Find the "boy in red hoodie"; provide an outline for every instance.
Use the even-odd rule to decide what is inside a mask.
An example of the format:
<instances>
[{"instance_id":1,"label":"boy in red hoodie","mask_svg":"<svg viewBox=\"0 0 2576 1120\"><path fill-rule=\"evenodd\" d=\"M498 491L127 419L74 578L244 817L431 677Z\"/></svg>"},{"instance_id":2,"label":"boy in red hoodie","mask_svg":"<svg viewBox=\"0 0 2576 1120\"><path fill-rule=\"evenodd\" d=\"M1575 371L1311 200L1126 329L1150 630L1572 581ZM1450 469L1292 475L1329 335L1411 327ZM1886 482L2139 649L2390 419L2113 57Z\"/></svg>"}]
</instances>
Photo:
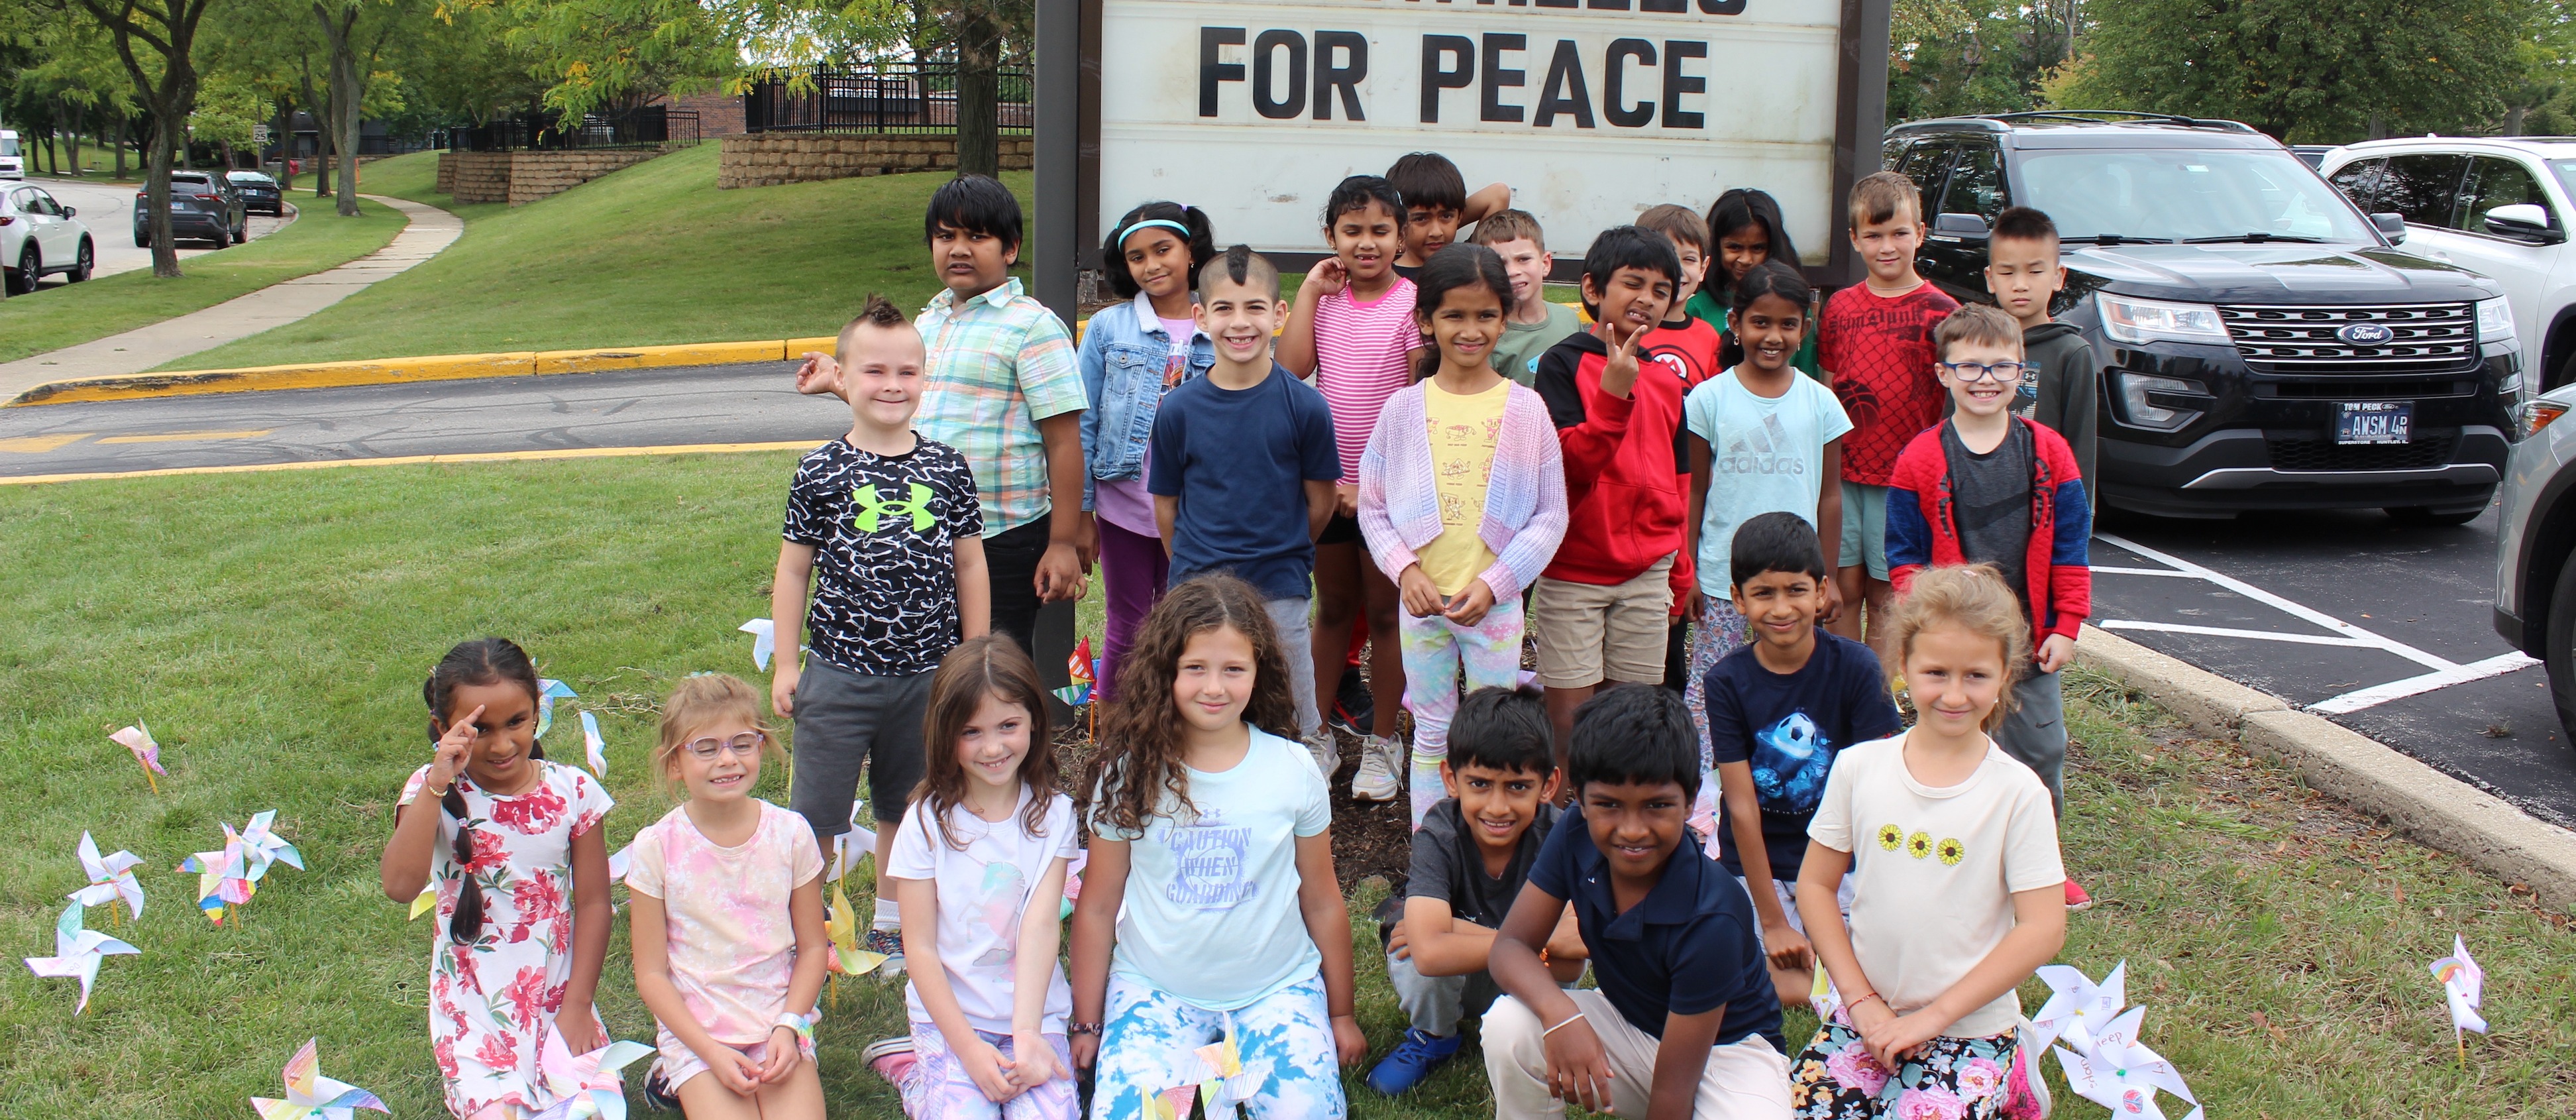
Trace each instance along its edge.
<instances>
[{"instance_id":1,"label":"boy in red hoodie","mask_svg":"<svg viewBox=\"0 0 2576 1120\"><path fill-rule=\"evenodd\" d=\"M1684 389L1681 374L1645 356L1646 336L1662 322L1680 287L1682 271L1673 242L1660 233L1626 225L1600 233L1585 257L1579 293L1595 328L1564 339L1541 356L1534 387L1547 404L1562 443L1570 519L1564 541L1535 585L1529 618L1561 766L1575 711L1604 680L1653 684L1663 681L1671 596L1669 568L1682 542L1684 456L1679 450Z\"/></svg>"},{"instance_id":2,"label":"boy in red hoodie","mask_svg":"<svg viewBox=\"0 0 2576 1120\"><path fill-rule=\"evenodd\" d=\"M2067 742L2058 672L2071 660L2081 624L2090 613L2089 508L2075 453L2059 433L2012 412L2026 360L2021 326L2010 314L1990 305L1973 303L1949 315L1936 331L1942 381L1953 403L1952 416L1909 442L1892 467L1886 519L1886 549L1896 592L1902 596L1923 567L1983 563L1995 567L2023 604L2033 630L2033 664L2013 667L2010 712L1991 734L1997 745L2038 774L2051 794L2056 815L2064 817L2062 774ZM2073 910L2091 905L2084 891L2070 877L2065 884L2066 904Z\"/></svg>"}]
</instances>

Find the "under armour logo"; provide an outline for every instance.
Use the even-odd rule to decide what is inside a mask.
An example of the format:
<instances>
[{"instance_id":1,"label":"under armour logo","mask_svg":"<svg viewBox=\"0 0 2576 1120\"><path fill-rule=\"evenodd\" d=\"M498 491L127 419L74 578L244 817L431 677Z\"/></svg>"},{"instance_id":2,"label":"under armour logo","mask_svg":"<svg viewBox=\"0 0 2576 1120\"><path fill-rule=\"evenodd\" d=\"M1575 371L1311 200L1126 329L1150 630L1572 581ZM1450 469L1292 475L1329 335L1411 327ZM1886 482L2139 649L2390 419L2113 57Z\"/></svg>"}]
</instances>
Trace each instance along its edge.
<instances>
[{"instance_id":1,"label":"under armour logo","mask_svg":"<svg viewBox=\"0 0 2576 1120\"><path fill-rule=\"evenodd\" d=\"M887 514L901 515L909 514L914 532L928 532L934 524L934 515L930 507L934 494L931 488L919 482L909 483L909 501L894 501L881 498L873 484L856 487L852 498L861 509L854 517L854 525L862 532L873 533L879 530L883 516Z\"/></svg>"}]
</instances>

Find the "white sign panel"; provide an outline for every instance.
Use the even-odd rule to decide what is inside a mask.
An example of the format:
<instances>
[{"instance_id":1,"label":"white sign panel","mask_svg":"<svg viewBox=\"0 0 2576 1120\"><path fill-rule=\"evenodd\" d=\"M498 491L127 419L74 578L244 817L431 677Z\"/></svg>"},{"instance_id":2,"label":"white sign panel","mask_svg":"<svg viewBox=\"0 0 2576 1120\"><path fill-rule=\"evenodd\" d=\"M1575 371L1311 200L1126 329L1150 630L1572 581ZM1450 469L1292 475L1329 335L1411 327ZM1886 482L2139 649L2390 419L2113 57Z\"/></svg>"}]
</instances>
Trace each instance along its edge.
<instances>
[{"instance_id":1,"label":"white sign panel","mask_svg":"<svg viewBox=\"0 0 2576 1120\"><path fill-rule=\"evenodd\" d=\"M1207 210L1221 245L1240 241L1265 250L1324 251L1321 209L1331 188L1348 174L1381 174L1406 152L1437 151L1459 165L1470 191L1499 180L1514 188L1515 205L1538 216L1559 256L1578 255L1599 230L1631 222L1645 207L1673 201L1703 212L1724 189L1754 186L1775 195L1804 258L1821 264L1829 248L1841 3L1833 0L1302 0L1288 4L1231 0L1102 0L1100 87L1100 229L1143 200L1168 199Z\"/></svg>"}]
</instances>

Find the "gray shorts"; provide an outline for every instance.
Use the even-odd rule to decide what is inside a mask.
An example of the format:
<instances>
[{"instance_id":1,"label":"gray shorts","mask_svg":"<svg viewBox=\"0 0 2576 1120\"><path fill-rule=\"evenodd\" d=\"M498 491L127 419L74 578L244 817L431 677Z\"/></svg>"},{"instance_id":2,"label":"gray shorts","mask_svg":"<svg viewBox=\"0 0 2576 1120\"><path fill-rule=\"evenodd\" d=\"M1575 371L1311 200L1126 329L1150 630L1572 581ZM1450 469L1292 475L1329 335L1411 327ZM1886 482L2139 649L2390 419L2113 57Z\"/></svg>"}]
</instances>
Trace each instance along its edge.
<instances>
[{"instance_id":1,"label":"gray shorts","mask_svg":"<svg viewBox=\"0 0 2576 1120\"><path fill-rule=\"evenodd\" d=\"M923 732L932 673L887 677L856 674L815 657L808 657L793 700L794 764L789 807L806 818L819 839L848 832L862 766L867 766L873 818L882 824L901 822L911 793L924 772Z\"/></svg>"}]
</instances>

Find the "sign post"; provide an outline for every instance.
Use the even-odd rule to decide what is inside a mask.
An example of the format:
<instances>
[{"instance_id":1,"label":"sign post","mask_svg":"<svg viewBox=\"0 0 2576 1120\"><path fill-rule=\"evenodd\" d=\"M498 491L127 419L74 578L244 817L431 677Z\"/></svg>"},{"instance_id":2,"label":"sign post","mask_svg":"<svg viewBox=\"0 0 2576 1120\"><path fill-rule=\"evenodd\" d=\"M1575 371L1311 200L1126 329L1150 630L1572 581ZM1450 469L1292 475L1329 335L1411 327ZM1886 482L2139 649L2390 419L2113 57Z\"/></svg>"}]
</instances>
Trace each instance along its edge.
<instances>
[{"instance_id":1,"label":"sign post","mask_svg":"<svg viewBox=\"0 0 2576 1120\"><path fill-rule=\"evenodd\" d=\"M1221 244L1244 242L1293 264L1322 254L1321 207L1330 188L1347 174L1379 174L1406 152L1437 151L1458 164L1470 189L1501 180L1544 225L1565 269L1597 233L1664 201L1705 210L1724 189L1754 186L1775 196L1813 279L1842 284L1854 275L1841 215L1850 182L1879 165L1890 0L1283 0L1038 0L1038 272L1040 296L1069 317L1078 268L1098 269L1101 231L1133 204L1163 198L1207 211ZM1060 106L1069 86L1077 105L1069 121Z\"/></svg>"}]
</instances>

